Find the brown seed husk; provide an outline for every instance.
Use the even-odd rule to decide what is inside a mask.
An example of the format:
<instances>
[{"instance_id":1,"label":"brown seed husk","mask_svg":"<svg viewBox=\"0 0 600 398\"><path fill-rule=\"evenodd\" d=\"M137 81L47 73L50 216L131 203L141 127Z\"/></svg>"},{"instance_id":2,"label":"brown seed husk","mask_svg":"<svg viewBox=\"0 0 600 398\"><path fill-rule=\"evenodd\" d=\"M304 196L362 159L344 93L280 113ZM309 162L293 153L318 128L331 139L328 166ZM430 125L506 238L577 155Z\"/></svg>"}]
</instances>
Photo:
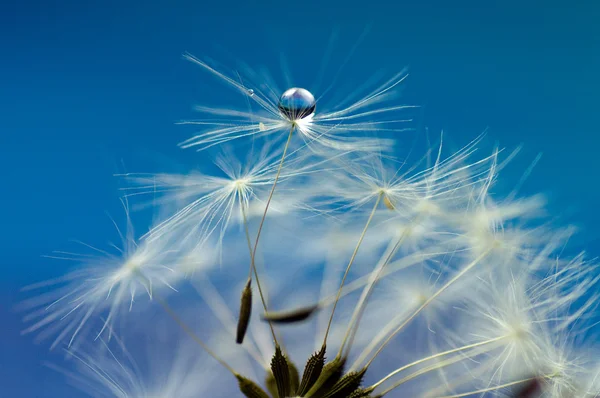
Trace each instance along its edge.
<instances>
[{"instance_id":1,"label":"brown seed husk","mask_svg":"<svg viewBox=\"0 0 600 398\"><path fill-rule=\"evenodd\" d=\"M249 278L242 292L241 299L240 313L237 326L236 339L236 344L242 344L249 324L251 313L252 303L252 299L251 278Z\"/></svg>"},{"instance_id":2,"label":"brown seed husk","mask_svg":"<svg viewBox=\"0 0 600 398\"><path fill-rule=\"evenodd\" d=\"M283 354L279 346L277 344L274 355L271 362L271 370L273 374L276 384L279 397L290 397L290 374L287 359Z\"/></svg>"},{"instance_id":3,"label":"brown seed husk","mask_svg":"<svg viewBox=\"0 0 600 398\"><path fill-rule=\"evenodd\" d=\"M318 305L313 305L304 307L288 311L270 312L263 314L262 319L269 322L276 323L292 323L299 322L305 320L313 314L319 307Z\"/></svg>"},{"instance_id":4,"label":"brown seed husk","mask_svg":"<svg viewBox=\"0 0 600 398\"><path fill-rule=\"evenodd\" d=\"M320 351L313 354L308 360L304 370L302 379L299 387L297 391L297 396L304 396L310 389L315 383L319 377L324 367L325 359L326 346L323 345Z\"/></svg>"},{"instance_id":5,"label":"brown seed husk","mask_svg":"<svg viewBox=\"0 0 600 398\"><path fill-rule=\"evenodd\" d=\"M321 397L327 393L341 378L343 374L343 370L346 360L346 359L338 356L333 360L325 365L319 377L315 383L305 396L308 397Z\"/></svg>"},{"instance_id":6,"label":"brown seed husk","mask_svg":"<svg viewBox=\"0 0 600 398\"><path fill-rule=\"evenodd\" d=\"M238 381L240 391L243 393L245 397L250 398L269 398L268 394L262 390L260 386L259 386L251 380L239 375L235 375Z\"/></svg>"},{"instance_id":7,"label":"brown seed husk","mask_svg":"<svg viewBox=\"0 0 600 398\"><path fill-rule=\"evenodd\" d=\"M288 358L288 364L290 379L290 396L296 396L297 394L299 383L299 376L297 368ZM268 371L265 382L269 393L270 393L273 398L280 398L279 395L275 378L272 371Z\"/></svg>"},{"instance_id":8,"label":"brown seed husk","mask_svg":"<svg viewBox=\"0 0 600 398\"><path fill-rule=\"evenodd\" d=\"M351 372L343 376L331 389L327 391L323 398L346 398L355 391L359 388L363 378L366 371L366 368L356 372Z\"/></svg>"}]
</instances>

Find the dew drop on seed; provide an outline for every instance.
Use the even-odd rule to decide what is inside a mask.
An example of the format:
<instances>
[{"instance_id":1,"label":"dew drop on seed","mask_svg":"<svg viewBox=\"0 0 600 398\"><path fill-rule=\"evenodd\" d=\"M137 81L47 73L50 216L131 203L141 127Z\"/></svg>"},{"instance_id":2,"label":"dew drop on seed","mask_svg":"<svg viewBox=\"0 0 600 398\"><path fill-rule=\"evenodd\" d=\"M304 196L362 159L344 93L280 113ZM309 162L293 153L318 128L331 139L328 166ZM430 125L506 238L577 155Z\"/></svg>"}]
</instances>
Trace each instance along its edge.
<instances>
[{"instance_id":1,"label":"dew drop on seed","mask_svg":"<svg viewBox=\"0 0 600 398\"><path fill-rule=\"evenodd\" d=\"M259 122L259 130L262 132L266 130L266 127L264 123L263 122Z\"/></svg>"},{"instance_id":2,"label":"dew drop on seed","mask_svg":"<svg viewBox=\"0 0 600 398\"><path fill-rule=\"evenodd\" d=\"M291 120L298 120L313 114L316 108L316 102L314 97L308 90L301 88L290 88L282 94L279 101L278 108L284 116Z\"/></svg>"},{"instance_id":3,"label":"dew drop on seed","mask_svg":"<svg viewBox=\"0 0 600 398\"><path fill-rule=\"evenodd\" d=\"M251 98L254 94L254 90L252 89L248 89L247 92L247 93Z\"/></svg>"}]
</instances>

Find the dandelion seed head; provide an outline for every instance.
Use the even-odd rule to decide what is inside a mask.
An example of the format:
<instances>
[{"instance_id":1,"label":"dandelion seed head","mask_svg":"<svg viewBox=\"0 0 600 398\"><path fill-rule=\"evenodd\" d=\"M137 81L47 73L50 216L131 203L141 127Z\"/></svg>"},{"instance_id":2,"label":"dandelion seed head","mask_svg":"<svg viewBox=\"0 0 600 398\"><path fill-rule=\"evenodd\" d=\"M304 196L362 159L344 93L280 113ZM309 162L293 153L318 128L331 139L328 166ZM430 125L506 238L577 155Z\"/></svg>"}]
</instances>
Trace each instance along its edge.
<instances>
[{"instance_id":1,"label":"dandelion seed head","mask_svg":"<svg viewBox=\"0 0 600 398\"><path fill-rule=\"evenodd\" d=\"M294 354L317 350L330 359L339 351L332 365L348 364L342 372L366 371L379 382L364 387L380 396L457 397L474 396L503 396L508 389L535 380L549 397L576 396L581 380L588 390L598 389L598 371L584 373L577 338L596 325L589 321L599 302L597 266L590 266L580 258L559 261L568 234L540 218L544 204L540 197L519 198L516 190L498 199L491 189L508 160L498 163L499 148L489 156L473 158L481 137L447 156L439 143L413 164L383 152L393 147L394 140L379 137L374 133L401 132L410 120L396 115L411 107L392 102L406 75L404 71L381 83L373 81L349 93L332 106L326 102L330 89L314 88L320 106L317 114L315 95L288 80L286 92L251 70L229 76L191 55L185 56L243 96L244 108L197 106L203 118L184 123L197 126L198 132L180 145L201 150L216 146L224 150L209 173L126 175L134 183L133 194L152 194L152 205L166 206L166 218L139 240L128 232L117 255L102 251L102 259L86 256L77 272L37 287L60 286L30 302L29 329L55 335L75 352L81 347L70 345L96 319L102 319L96 338L107 349L102 352L79 350L80 373L111 396L148 398L214 396L238 396L223 389L236 389L235 383L210 383L210 370L187 346L165 362L163 353L148 360L161 368L141 375L127 353L112 352L102 331L111 333L120 313L131 313L135 300L145 295L160 304L189 337L240 381L240 389L246 396L260 396L265 373L278 383L276 396L307 396L282 380L293 376L283 366L284 362L299 364L306 359ZM357 390L333 393L325 384L309 396L356 396ZM163 300L163 291L176 291L181 299ZM255 322L257 311L272 315L265 323ZM238 327L232 308L240 308L240 289L243 295ZM188 299L190 285L204 303ZM381 373L393 360L396 369L387 375ZM241 384L245 380L254 392L248 395ZM281 380L269 365L276 362ZM236 337L243 324L243 343ZM152 345L161 348L160 339L152 339ZM249 294L257 290L260 301ZM169 332L166 342L176 341ZM235 141L229 150L222 145Z\"/></svg>"}]
</instances>

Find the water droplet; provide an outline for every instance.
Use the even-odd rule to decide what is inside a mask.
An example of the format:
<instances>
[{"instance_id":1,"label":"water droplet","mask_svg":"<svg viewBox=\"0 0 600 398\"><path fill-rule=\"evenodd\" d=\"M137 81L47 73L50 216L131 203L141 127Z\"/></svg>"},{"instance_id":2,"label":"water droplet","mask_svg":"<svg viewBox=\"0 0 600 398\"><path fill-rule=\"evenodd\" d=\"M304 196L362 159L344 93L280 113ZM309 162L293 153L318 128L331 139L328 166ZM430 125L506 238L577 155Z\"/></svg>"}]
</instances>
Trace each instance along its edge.
<instances>
[{"instance_id":1,"label":"water droplet","mask_svg":"<svg viewBox=\"0 0 600 398\"><path fill-rule=\"evenodd\" d=\"M302 119L314 113L316 108L316 102L314 97L308 90L301 88L291 88L283 93L279 101L278 108L284 116L291 120L297 120Z\"/></svg>"},{"instance_id":2,"label":"water droplet","mask_svg":"<svg viewBox=\"0 0 600 398\"><path fill-rule=\"evenodd\" d=\"M247 92L247 93L251 98L254 94L254 90L252 89L248 89Z\"/></svg>"}]
</instances>

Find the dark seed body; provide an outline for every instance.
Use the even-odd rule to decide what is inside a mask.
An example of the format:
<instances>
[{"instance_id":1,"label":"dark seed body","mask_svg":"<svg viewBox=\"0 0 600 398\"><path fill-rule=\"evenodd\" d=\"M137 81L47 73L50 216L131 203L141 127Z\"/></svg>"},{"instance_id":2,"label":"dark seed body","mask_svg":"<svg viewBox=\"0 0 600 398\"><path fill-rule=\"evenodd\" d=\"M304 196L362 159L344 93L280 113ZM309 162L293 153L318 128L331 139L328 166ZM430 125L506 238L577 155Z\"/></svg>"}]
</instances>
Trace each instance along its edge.
<instances>
[{"instance_id":1,"label":"dark seed body","mask_svg":"<svg viewBox=\"0 0 600 398\"><path fill-rule=\"evenodd\" d=\"M262 317L263 320L272 322L273 323L293 323L302 321L307 319L318 308L318 304L294 310L281 312L273 312L265 313Z\"/></svg>"},{"instance_id":2,"label":"dark seed body","mask_svg":"<svg viewBox=\"0 0 600 398\"><path fill-rule=\"evenodd\" d=\"M344 366L346 361L345 358L337 357L335 359L325 365L318 379L306 395L306 397L321 398L342 378Z\"/></svg>"},{"instance_id":3,"label":"dark seed body","mask_svg":"<svg viewBox=\"0 0 600 398\"><path fill-rule=\"evenodd\" d=\"M322 398L346 398L355 391L359 388L365 373L366 369L356 372L351 372L343 376Z\"/></svg>"},{"instance_id":4,"label":"dark seed body","mask_svg":"<svg viewBox=\"0 0 600 398\"><path fill-rule=\"evenodd\" d=\"M535 378L526 382L522 385L515 389L514 394L513 392L515 398L532 398L536 397L540 394L542 387L539 379Z\"/></svg>"},{"instance_id":5,"label":"dark seed body","mask_svg":"<svg viewBox=\"0 0 600 398\"><path fill-rule=\"evenodd\" d=\"M240 391L244 394L245 397L250 398L269 398L268 394L262 390L260 386L259 386L251 380L239 375L235 375L238 381Z\"/></svg>"},{"instance_id":6,"label":"dark seed body","mask_svg":"<svg viewBox=\"0 0 600 398\"><path fill-rule=\"evenodd\" d=\"M280 347L276 345L276 350L271 362L271 368L277 387L278 394L281 398L290 396L290 374L287 360L281 351Z\"/></svg>"},{"instance_id":7,"label":"dark seed body","mask_svg":"<svg viewBox=\"0 0 600 398\"><path fill-rule=\"evenodd\" d=\"M299 383L299 376L297 368L288 358L288 364L290 383L290 396L297 396L297 394ZM276 381L272 371L268 371L265 382L267 387L268 392L271 394L272 398L280 398L278 389Z\"/></svg>"},{"instance_id":8,"label":"dark seed body","mask_svg":"<svg viewBox=\"0 0 600 398\"><path fill-rule=\"evenodd\" d=\"M252 302L252 298L251 279L248 279L247 283L242 291L240 311L239 320L238 320L236 336L236 344L242 344L249 324L251 314Z\"/></svg>"},{"instance_id":9,"label":"dark seed body","mask_svg":"<svg viewBox=\"0 0 600 398\"><path fill-rule=\"evenodd\" d=\"M297 392L299 396L304 396L312 387L318 379L324 367L325 359L326 346L324 344L321 349L318 353L313 354L309 359L306 364L301 382Z\"/></svg>"}]
</instances>

